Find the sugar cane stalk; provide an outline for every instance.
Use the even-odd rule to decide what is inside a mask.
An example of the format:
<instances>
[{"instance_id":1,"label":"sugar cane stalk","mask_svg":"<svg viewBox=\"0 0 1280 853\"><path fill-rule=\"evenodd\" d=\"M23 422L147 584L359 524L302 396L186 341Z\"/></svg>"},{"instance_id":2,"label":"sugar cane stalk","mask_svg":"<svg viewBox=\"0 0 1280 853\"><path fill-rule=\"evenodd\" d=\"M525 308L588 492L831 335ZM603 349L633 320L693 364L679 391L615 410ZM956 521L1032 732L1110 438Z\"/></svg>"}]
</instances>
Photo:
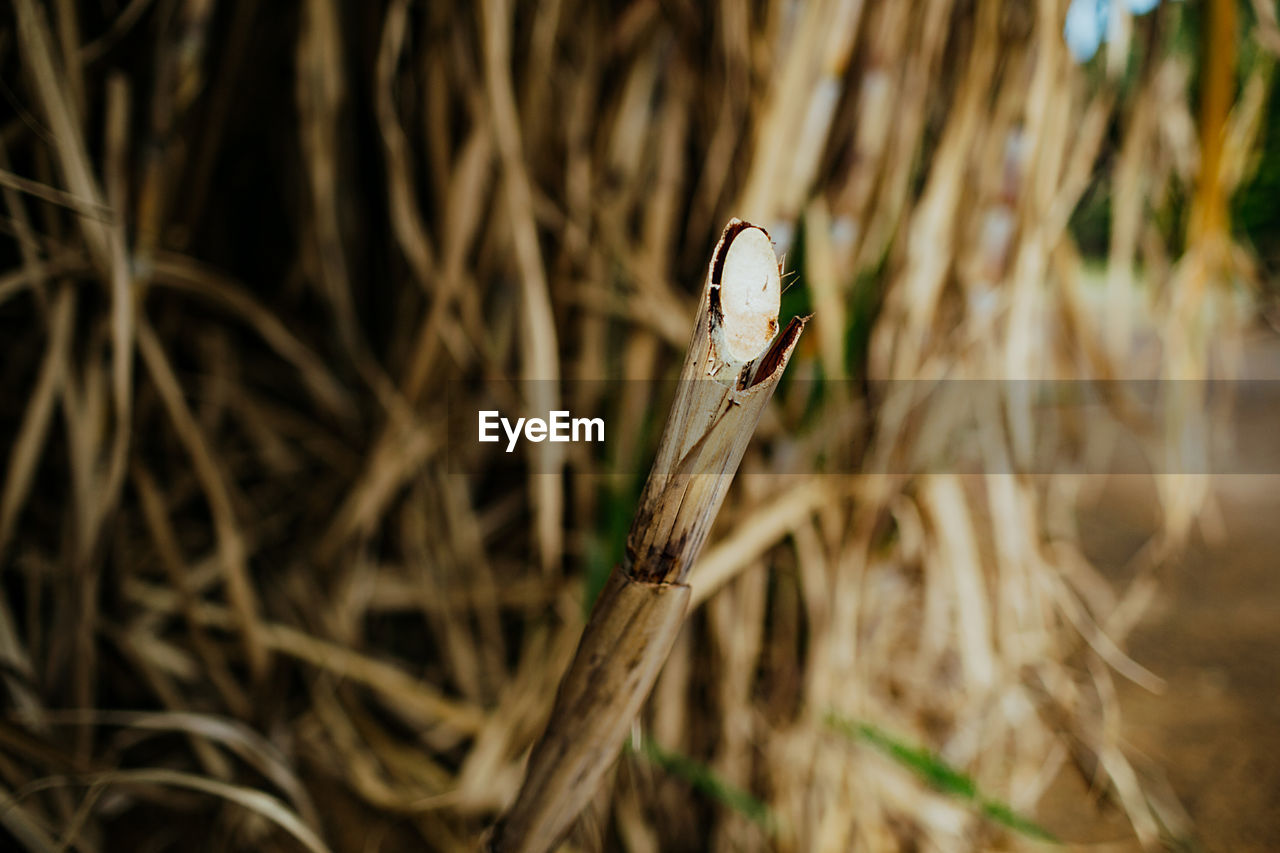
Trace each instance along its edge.
<instances>
[{"instance_id":1,"label":"sugar cane stalk","mask_svg":"<svg viewBox=\"0 0 1280 853\"><path fill-rule=\"evenodd\" d=\"M684 583L706 538L764 408L774 391L806 322L796 317L779 336L780 268L766 231L736 218L726 226L709 265L698 316L657 457L645 485L627 541L624 561L615 568L594 606L574 658L560 684L546 730L533 748L516 801L493 829L489 844L492 851L534 853L551 850L595 793L671 649L688 606L691 589Z\"/></svg>"}]
</instances>

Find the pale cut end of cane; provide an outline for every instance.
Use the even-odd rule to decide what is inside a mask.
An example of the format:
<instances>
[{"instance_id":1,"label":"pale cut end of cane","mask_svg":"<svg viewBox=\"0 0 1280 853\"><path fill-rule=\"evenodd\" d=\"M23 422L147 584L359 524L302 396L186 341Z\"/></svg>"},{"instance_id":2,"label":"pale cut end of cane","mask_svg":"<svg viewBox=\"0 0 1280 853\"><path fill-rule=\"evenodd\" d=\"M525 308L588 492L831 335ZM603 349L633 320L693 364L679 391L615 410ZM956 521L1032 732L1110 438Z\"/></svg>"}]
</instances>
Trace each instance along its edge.
<instances>
[{"instance_id":1,"label":"pale cut end of cane","mask_svg":"<svg viewBox=\"0 0 1280 853\"><path fill-rule=\"evenodd\" d=\"M727 251L720 277L720 306L723 318L722 330L729 357L734 361L749 362L764 352L777 333L781 291L779 265L768 234L759 227L749 226L734 235Z\"/></svg>"}]
</instances>

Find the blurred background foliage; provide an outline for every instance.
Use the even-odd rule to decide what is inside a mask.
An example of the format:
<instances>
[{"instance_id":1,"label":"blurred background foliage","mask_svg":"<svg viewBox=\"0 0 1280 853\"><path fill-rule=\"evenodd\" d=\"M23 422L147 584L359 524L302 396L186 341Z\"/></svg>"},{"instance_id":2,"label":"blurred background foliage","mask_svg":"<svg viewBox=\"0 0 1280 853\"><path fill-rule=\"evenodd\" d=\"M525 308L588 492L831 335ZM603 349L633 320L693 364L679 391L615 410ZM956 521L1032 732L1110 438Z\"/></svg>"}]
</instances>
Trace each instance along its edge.
<instances>
[{"instance_id":1,"label":"blurred background foliage","mask_svg":"<svg viewBox=\"0 0 1280 853\"><path fill-rule=\"evenodd\" d=\"M1161 773L1122 739L1116 676L1156 690L1163 682L1124 652L1126 641L1211 501L1202 477L1164 476L1144 498L1154 521L1120 574L1102 574L1086 555L1076 509L1098 497L1093 479L1008 474L1045 429L1014 395L983 410L982 464L968 474L886 475L953 443L946 424L922 423L891 379L1199 379L1234 375L1242 339L1274 312L1280 144L1271 78L1280 35L1270 0L1109 5L1105 43L1083 63L1067 51L1064 0L485 2L296 0L15 0L0 11L0 377L0 437L5 459L0 511L1 846L32 850L466 850L512 797L594 593L617 558L667 403L655 381L676 374L713 241L730 215L769 227L788 271L783 313L815 316L692 578L696 608L610 781L566 842L568 849L683 850L1009 849L1099 838L1146 848L1191 842L1196 832ZM606 459L580 446L518 462L449 447L450 418L466 418L481 386L513 412L556 406L603 415L613 432ZM1212 430L1215 415L1188 382L1164 400L1172 430ZM1091 428L1078 453L1114 453L1105 429Z\"/></svg>"}]
</instances>

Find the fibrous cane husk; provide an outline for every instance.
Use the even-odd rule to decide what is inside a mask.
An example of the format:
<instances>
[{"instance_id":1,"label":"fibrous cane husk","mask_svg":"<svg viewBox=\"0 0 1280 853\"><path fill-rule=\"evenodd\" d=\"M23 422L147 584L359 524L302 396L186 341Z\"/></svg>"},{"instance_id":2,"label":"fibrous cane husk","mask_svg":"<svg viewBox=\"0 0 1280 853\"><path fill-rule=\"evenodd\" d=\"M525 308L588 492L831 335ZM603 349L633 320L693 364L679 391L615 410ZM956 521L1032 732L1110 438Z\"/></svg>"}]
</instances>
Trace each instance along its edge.
<instances>
[{"instance_id":1,"label":"fibrous cane husk","mask_svg":"<svg viewBox=\"0 0 1280 853\"><path fill-rule=\"evenodd\" d=\"M735 239L756 229L747 239L758 241L763 230L734 218L725 228L711 260L698 316L660 448L641 497L628 539L624 562L615 568L596 602L574 658L560 684L547 729L533 748L518 797L491 835L490 850L535 853L552 849L596 791L673 646L690 600L690 588L684 582L702 546L767 402L773 394L806 322L795 318L757 357L744 361L728 343L734 330L723 309L731 287L754 288L757 278L737 280L725 272ZM760 289L775 291L769 331L777 330L776 270L769 269ZM777 266L770 249L768 263Z\"/></svg>"}]
</instances>

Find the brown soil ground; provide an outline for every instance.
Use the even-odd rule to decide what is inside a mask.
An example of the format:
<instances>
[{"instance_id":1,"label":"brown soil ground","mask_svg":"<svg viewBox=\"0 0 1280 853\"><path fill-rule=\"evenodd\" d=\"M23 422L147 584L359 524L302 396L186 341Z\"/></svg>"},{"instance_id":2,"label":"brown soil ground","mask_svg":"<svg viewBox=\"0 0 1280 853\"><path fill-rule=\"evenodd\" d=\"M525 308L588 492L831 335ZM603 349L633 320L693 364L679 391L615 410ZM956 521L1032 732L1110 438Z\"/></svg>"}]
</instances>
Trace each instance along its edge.
<instances>
[{"instance_id":1,"label":"brown soil ground","mask_svg":"<svg viewBox=\"0 0 1280 853\"><path fill-rule=\"evenodd\" d=\"M1280 850L1280 696L1276 687L1280 664L1280 574L1275 571L1280 541L1280 477L1233 477L1219 489L1226 536L1218 544L1198 544L1170 574L1164 604L1132 638L1131 652L1169 681L1165 696L1159 698L1136 688L1122 693L1130 742L1162 764L1205 846L1211 850Z\"/></svg>"},{"instance_id":2,"label":"brown soil ground","mask_svg":"<svg viewBox=\"0 0 1280 853\"><path fill-rule=\"evenodd\" d=\"M1280 411L1243 406L1235 423L1241 445L1250 446L1251 460L1238 460L1232 470L1273 472L1215 477L1214 503L1188 549L1176 562L1162 568L1160 593L1126 644L1132 657L1167 681L1161 696L1116 677L1128 751L1155 776L1155 784L1172 790L1191 823L1190 837L1176 849L1219 851L1280 851L1280 570L1280 445ZM1097 505L1081 517L1090 555L1119 585L1127 581L1127 565L1155 522L1156 495L1151 480L1138 477L1112 477ZM1046 823L1071 841L1099 843L1107 850L1136 850L1131 831L1115 807L1101 801L1092 816L1080 813L1081 782L1063 779L1042 810ZM1280 376L1280 341L1269 335L1249 356L1254 375Z\"/></svg>"}]
</instances>

